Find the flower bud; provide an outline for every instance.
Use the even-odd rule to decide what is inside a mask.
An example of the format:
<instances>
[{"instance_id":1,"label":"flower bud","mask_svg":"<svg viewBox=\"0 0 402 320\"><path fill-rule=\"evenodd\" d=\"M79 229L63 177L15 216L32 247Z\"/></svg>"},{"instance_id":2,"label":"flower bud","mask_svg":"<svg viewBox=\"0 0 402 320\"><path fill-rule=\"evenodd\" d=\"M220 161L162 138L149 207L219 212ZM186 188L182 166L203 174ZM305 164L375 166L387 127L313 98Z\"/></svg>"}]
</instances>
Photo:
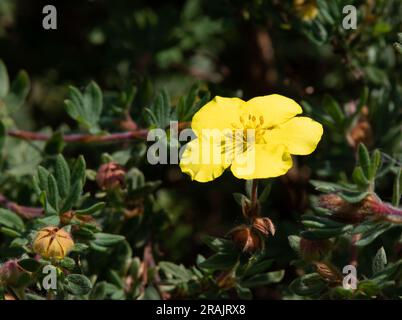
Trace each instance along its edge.
<instances>
[{"instance_id":1,"label":"flower bud","mask_svg":"<svg viewBox=\"0 0 402 320\"><path fill-rule=\"evenodd\" d=\"M263 217L265 218L258 218L254 219L253 226L252 224L253 229L257 230L263 234L264 236L268 236L270 234L273 236L275 233L275 227L271 220L269 218Z\"/></svg>"},{"instance_id":2,"label":"flower bud","mask_svg":"<svg viewBox=\"0 0 402 320\"><path fill-rule=\"evenodd\" d=\"M109 190L118 188L124 186L125 182L125 171L122 166L114 162L110 162L100 166L97 173L96 178L97 183L99 187L103 190Z\"/></svg>"},{"instance_id":3,"label":"flower bud","mask_svg":"<svg viewBox=\"0 0 402 320\"><path fill-rule=\"evenodd\" d=\"M243 225L233 229L230 233L232 237L232 241L236 244L235 245L242 249L242 251L247 252L254 252L262 248L263 243L262 242L260 237L251 230L252 229L247 226Z\"/></svg>"},{"instance_id":4,"label":"flower bud","mask_svg":"<svg viewBox=\"0 0 402 320\"><path fill-rule=\"evenodd\" d=\"M321 260L326 253L330 250L331 246L331 242L328 240L309 240L301 237L300 242L300 253L302 257L305 261L317 261Z\"/></svg>"},{"instance_id":5,"label":"flower bud","mask_svg":"<svg viewBox=\"0 0 402 320\"><path fill-rule=\"evenodd\" d=\"M323 208L328 209L332 211L334 220L337 220L346 223L351 223L353 224L361 222L369 213L366 209L364 203L365 200L357 203L350 203L346 201L336 194L326 194L319 197L319 206Z\"/></svg>"},{"instance_id":6,"label":"flower bud","mask_svg":"<svg viewBox=\"0 0 402 320\"><path fill-rule=\"evenodd\" d=\"M0 286L3 285L17 286L18 285L18 281L23 273L25 273L24 269L19 266L18 262L19 261L15 259L5 262L0 268Z\"/></svg>"},{"instance_id":7,"label":"flower bud","mask_svg":"<svg viewBox=\"0 0 402 320\"><path fill-rule=\"evenodd\" d=\"M60 222L65 225L69 224L74 217L74 211L72 210L68 210L70 211L65 212L60 215Z\"/></svg>"},{"instance_id":8,"label":"flower bud","mask_svg":"<svg viewBox=\"0 0 402 320\"><path fill-rule=\"evenodd\" d=\"M335 283L342 282L343 277L341 273L333 266L328 263L319 262L315 262L317 263L314 263L317 272L322 278L328 282Z\"/></svg>"},{"instance_id":9,"label":"flower bud","mask_svg":"<svg viewBox=\"0 0 402 320\"><path fill-rule=\"evenodd\" d=\"M33 243L33 250L38 254L45 258L52 259L63 259L73 247L74 243L70 234L64 230L57 227L50 226L40 230L37 235Z\"/></svg>"}]
</instances>

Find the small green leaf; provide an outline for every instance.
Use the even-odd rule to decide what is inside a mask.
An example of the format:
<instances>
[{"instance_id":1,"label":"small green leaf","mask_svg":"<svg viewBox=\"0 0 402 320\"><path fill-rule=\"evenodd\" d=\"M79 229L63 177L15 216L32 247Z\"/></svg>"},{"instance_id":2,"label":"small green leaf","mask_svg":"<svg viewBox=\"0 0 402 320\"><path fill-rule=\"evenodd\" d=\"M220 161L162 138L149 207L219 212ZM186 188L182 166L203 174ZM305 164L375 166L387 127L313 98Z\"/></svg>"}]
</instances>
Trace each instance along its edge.
<instances>
[{"instance_id":1,"label":"small green leaf","mask_svg":"<svg viewBox=\"0 0 402 320\"><path fill-rule=\"evenodd\" d=\"M370 170L370 175L369 179L372 180L375 178L377 172L381 165L381 153L377 148L372 154L371 159Z\"/></svg>"},{"instance_id":2,"label":"small green leaf","mask_svg":"<svg viewBox=\"0 0 402 320\"><path fill-rule=\"evenodd\" d=\"M326 111L334 121L336 124L340 126L340 128L343 128L344 124L345 116L341 108L337 102L330 96L325 94L323 104Z\"/></svg>"},{"instance_id":3,"label":"small green leaf","mask_svg":"<svg viewBox=\"0 0 402 320\"><path fill-rule=\"evenodd\" d=\"M392 202L393 206L398 207L399 205L402 194L402 168L399 168L396 173L396 177L395 177L393 185L393 189Z\"/></svg>"},{"instance_id":4,"label":"small green leaf","mask_svg":"<svg viewBox=\"0 0 402 320\"><path fill-rule=\"evenodd\" d=\"M301 238L300 237L295 235L290 235L292 236L288 236L288 239L290 247L298 254L300 254L300 242Z\"/></svg>"},{"instance_id":5,"label":"small green leaf","mask_svg":"<svg viewBox=\"0 0 402 320\"><path fill-rule=\"evenodd\" d=\"M109 247L113 246L122 241L124 241L125 237L121 235L112 234L104 233L96 233L95 235L95 239L91 241L91 245L93 244L97 246L105 247Z\"/></svg>"},{"instance_id":6,"label":"small green leaf","mask_svg":"<svg viewBox=\"0 0 402 320\"><path fill-rule=\"evenodd\" d=\"M326 286L325 282L324 281L319 274L315 273L310 273L296 279L290 284L289 289L296 294L302 296L307 296L311 295L318 294L323 291L323 290Z\"/></svg>"},{"instance_id":7,"label":"small green leaf","mask_svg":"<svg viewBox=\"0 0 402 320\"><path fill-rule=\"evenodd\" d=\"M0 98L4 98L6 96L9 91L9 86L10 86L9 82L9 78L6 66L5 65L1 59L0 61Z\"/></svg>"},{"instance_id":8,"label":"small green leaf","mask_svg":"<svg viewBox=\"0 0 402 320\"><path fill-rule=\"evenodd\" d=\"M28 75L25 71L20 71L17 76L15 80L12 82L10 90L6 97L4 99L6 105L10 110L14 111L20 107L24 102L29 92L30 88L30 81Z\"/></svg>"},{"instance_id":9,"label":"small green leaf","mask_svg":"<svg viewBox=\"0 0 402 320\"><path fill-rule=\"evenodd\" d=\"M260 274L253 276L246 280L240 281L240 285L247 288L253 288L279 282L283 279L285 272L284 270L278 270L280 271L269 272L264 274Z\"/></svg>"},{"instance_id":10,"label":"small green leaf","mask_svg":"<svg viewBox=\"0 0 402 320\"><path fill-rule=\"evenodd\" d=\"M68 165L66 161L63 156L59 154L56 159L55 174L57 182L58 189L61 197L65 197L69 192L70 188L70 170Z\"/></svg>"},{"instance_id":11,"label":"small green leaf","mask_svg":"<svg viewBox=\"0 0 402 320\"><path fill-rule=\"evenodd\" d=\"M373 274L376 274L384 269L387 263L387 260L386 253L383 247L381 247L377 252L373 260L372 265L372 270Z\"/></svg>"},{"instance_id":12,"label":"small green leaf","mask_svg":"<svg viewBox=\"0 0 402 320\"><path fill-rule=\"evenodd\" d=\"M23 220L15 213L6 209L0 209L0 225L2 225L13 230L21 232L25 230L25 228Z\"/></svg>"},{"instance_id":13,"label":"small green leaf","mask_svg":"<svg viewBox=\"0 0 402 320\"><path fill-rule=\"evenodd\" d=\"M370 172L371 162L368 150L367 149L364 144L360 143L358 149L358 155L359 163L362 168L364 174L367 179L371 178L370 177Z\"/></svg>"},{"instance_id":14,"label":"small green leaf","mask_svg":"<svg viewBox=\"0 0 402 320\"><path fill-rule=\"evenodd\" d=\"M89 207L84 209L77 210L74 212L78 215L90 215L95 213L103 209L105 205L105 202L99 202Z\"/></svg>"},{"instance_id":15,"label":"small green leaf","mask_svg":"<svg viewBox=\"0 0 402 320\"><path fill-rule=\"evenodd\" d=\"M84 157L81 155L80 155L75 162L73 166L71 176L71 180L73 183L77 181L77 180L81 180L81 184L83 185L85 184L86 176L86 165Z\"/></svg>"},{"instance_id":16,"label":"small green leaf","mask_svg":"<svg viewBox=\"0 0 402 320\"><path fill-rule=\"evenodd\" d=\"M369 181L366 177L361 166L356 166L352 174L353 181L358 185L361 186L366 187L369 185Z\"/></svg>"},{"instance_id":17,"label":"small green leaf","mask_svg":"<svg viewBox=\"0 0 402 320\"><path fill-rule=\"evenodd\" d=\"M79 274L71 274L66 277L65 282L65 287L68 291L74 295L81 296L87 294L91 291L92 287L92 283L91 282L86 276Z\"/></svg>"},{"instance_id":18,"label":"small green leaf","mask_svg":"<svg viewBox=\"0 0 402 320\"><path fill-rule=\"evenodd\" d=\"M81 180L76 180L76 181L73 185L68 195L64 201L61 211L63 213L72 209L75 204L77 203L80 198L80 197L82 190L82 185Z\"/></svg>"},{"instance_id":19,"label":"small green leaf","mask_svg":"<svg viewBox=\"0 0 402 320\"><path fill-rule=\"evenodd\" d=\"M51 174L49 174L48 177L48 192L46 193L46 197L47 201L49 201L50 204L57 212L59 208L59 193L56 180L54 176Z\"/></svg>"},{"instance_id":20,"label":"small green leaf","mask_svg":"<svg viewBox=\"0 0 402 320\"><path fill-rule=\"evenodd\" d=\"M208 269L212 271L217 270L222 270L227 269L235 265L237 261L238 257L238 256L232 253L217 253L202 262L198 264L199 267L204 269Z\"/></svg>"}]
</instances>

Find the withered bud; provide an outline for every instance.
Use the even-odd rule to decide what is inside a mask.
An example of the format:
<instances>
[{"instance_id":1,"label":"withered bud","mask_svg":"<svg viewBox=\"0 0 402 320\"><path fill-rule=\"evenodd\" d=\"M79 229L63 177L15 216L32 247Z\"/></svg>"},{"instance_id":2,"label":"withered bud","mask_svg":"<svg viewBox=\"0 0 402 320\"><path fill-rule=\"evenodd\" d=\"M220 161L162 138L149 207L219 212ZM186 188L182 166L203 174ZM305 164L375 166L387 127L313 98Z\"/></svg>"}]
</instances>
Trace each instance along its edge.
<instances>
[{"instance_id":1,"label":"withered bud","mask_svg":"<svg viewBox=\"0 0 402 320\"><path fill-rule=\"evenodd\" d=\"M13 259L6 262L2 265L0 267L0 286L3 285L17 286L18 285L18 281L23 273L25 273L25 270L18 264L18 260L14 259Z\"/></svg>"},{"instance_id":2,"label":"withered bud","mask_svg":"<svg viewBox=\"0 0 402 320\"><path fill-rule=\"evenodd\" d=\"M129 219L142 215L144 212L144 206L143 202L144 202L142 198L134 200L131 204L130 202L126 209L124 209L124 216L127 218L125 219Z\"/></svg>"},{"instance_id":3,"label":"withered bud","mask_svg":"<svg viewBox=\"0 0 402 320\"><path fill-rule=\"evenodd\" d=\"M109 190L124 187L125 183L125 171L122 166L114 162L110 162L100 166L97 173L96 178L97 183L99 187L103 190Z\"/></svg>"},{"instance_id":4,"label":"withered bud","mask_svg":"<svg viewBox=\"0 0 402 320\"><path fill-rule=\"evenodd\" d=\"M241 225L233 229L230 233L232 240L235 244L237 246L242 249L243 252L254 252L262 248L263 242L262 244L261 238L257 234L253 232L251 228L245 225Z\"/></svg>"},{"instance_id":5,"label":"withered bud","mask_svg":"<svg viewBox=\"0 0 402 320\"><path fill-rule=\"evenodd\" d=\"M331 283L335 283L342 282L343 277L341 273L333 266L328 263L320 262L315 262L314 265L318 274L326 281Z\"/></svg>"},{"instance_id":6,"label":"withered bud","mask_svg":"<svg viewBox=\"0 0 402 320\"><path fill-rule=\"evenodd\" d=\"M69 224L74 217L74 211L72 210L70 210L61 214L60 215L60 222L65 225Z\"/></svg>"},{"instance_id":7,"label":"withered bud","mask_svg":"<svg viewBox=\"0 0 402 320\"><path fill-rule=\"evenodd\" d=\"M350 128L346 136L349 145L355 149L357 148L360 143L364 143L365 145L369 147L373 145L373 134L371 125L368 118L369 110L365 105L361 111L358 121Z\"/></svg>"},{"instance_id":8,"label":"withered bud","mask_svg":"<svg viewBox=\"0 0 402 320\"><path fill-rule=\"evenodd\" d=\"M276 230L274 225L270 219L266 217L262 218L256 218L253 223L252 228L259 231L260 232L265 236L268 236L270 233L272 236L274 235Z\"/></svg>"},{"instance_id":9,"label":"withered bud","mask_svg":"<svg viewBox=\"0 0 402 320\"><path fill-rule=\"evenodd\" d=\"M300 238L300 253L302 257L305 261L317 261L321 260L326 253L330 250L331 246L332 243L328 240L309 240L304 238Z\"/></svg>"}]
</instances>

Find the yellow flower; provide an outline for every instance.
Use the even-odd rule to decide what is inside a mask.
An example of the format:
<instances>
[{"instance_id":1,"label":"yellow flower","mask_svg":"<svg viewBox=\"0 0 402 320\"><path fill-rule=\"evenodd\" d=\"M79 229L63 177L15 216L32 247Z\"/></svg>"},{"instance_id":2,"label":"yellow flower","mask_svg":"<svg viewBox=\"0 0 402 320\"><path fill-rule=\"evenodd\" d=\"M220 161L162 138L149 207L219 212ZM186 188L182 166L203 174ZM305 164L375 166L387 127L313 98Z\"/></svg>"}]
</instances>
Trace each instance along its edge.
<instances>
[{"instance_id":1,"label":"yellow flower","mask_svg":"<svg viewBox=\"0 0 402 320\"><path fill-rule=\"evenodd\" d=\"M45 258L54 259L63 259L73 247L74 243L70 234L64 230L57 227L49 226L48 227L41 229L37 234L35 239L33 243L33 250L38 254Z\"/></svg>"},{"instance_id":2,"label":"yellow flower","mask_svg":"<svg viewBox=\"0 0 402 320\"><path fill-rule=\"evenodd\" d=\"M285 174L292 166L291 154L300 155L306 155L313 152L321 138L323 131L322 125L307 117L294 117L302 112L301 107L293 100L277 94L267 96L256 97L246 102L238 98L226 98L218 96L201 108L193 117L191 127L197 137L186 145L180 161L181 170L190 175L192 179L201 182L208 182L220 176L226 168L230 167L236 178L249 179L275 177Z\"/></svg>"},{"instance_id":3,"label":"yellow flower","mask_svg":"<svg viewBox=\"0 0 402 320\"><path fill-rule=\"evenodd\" d=\"M319 12L316 1L314 0L294 0L294 6L296 10L298 15L305 21L310 21L315 19Z\"/></svg>"}]
</instances>

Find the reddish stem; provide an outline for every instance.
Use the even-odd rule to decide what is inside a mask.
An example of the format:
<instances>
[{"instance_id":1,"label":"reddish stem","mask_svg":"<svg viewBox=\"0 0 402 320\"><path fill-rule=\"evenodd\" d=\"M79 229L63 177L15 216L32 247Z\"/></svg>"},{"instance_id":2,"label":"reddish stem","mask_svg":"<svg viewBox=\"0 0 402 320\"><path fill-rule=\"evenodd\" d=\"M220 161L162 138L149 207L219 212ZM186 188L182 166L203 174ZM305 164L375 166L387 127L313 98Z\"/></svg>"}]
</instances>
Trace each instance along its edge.
<instances>
[{"instance_id":1,"label":"reddish stem","mask_svg":"<svg viewBox=\"0 0 402 320\"><path fill-rule=\"evenodd\" d=\"M43 209L41 208L22 206L12 201L7 198L2 194L0 194L0 205L10 210L27 219L33 219L33 218L42 216L44 213Z\"/></svg>"},{"instance_id":2,"label":"reddish stem","mask_svg":"<svg viewBox=\"0 0 402 320\"><path fill-rule=\"evenodd\" d=\"M102 135L82 134L73 134L63 135L63 140L66 142L81 142L85 143L96 142L108 142L123 141L135 139L146 139L148 133L148 129L137 129L139 130L106 134ZM9 136L26 140L37 141L48 141L53 135L47 134L21 130L11 130L7 132Z\"/></svg>"}]
</instances>

